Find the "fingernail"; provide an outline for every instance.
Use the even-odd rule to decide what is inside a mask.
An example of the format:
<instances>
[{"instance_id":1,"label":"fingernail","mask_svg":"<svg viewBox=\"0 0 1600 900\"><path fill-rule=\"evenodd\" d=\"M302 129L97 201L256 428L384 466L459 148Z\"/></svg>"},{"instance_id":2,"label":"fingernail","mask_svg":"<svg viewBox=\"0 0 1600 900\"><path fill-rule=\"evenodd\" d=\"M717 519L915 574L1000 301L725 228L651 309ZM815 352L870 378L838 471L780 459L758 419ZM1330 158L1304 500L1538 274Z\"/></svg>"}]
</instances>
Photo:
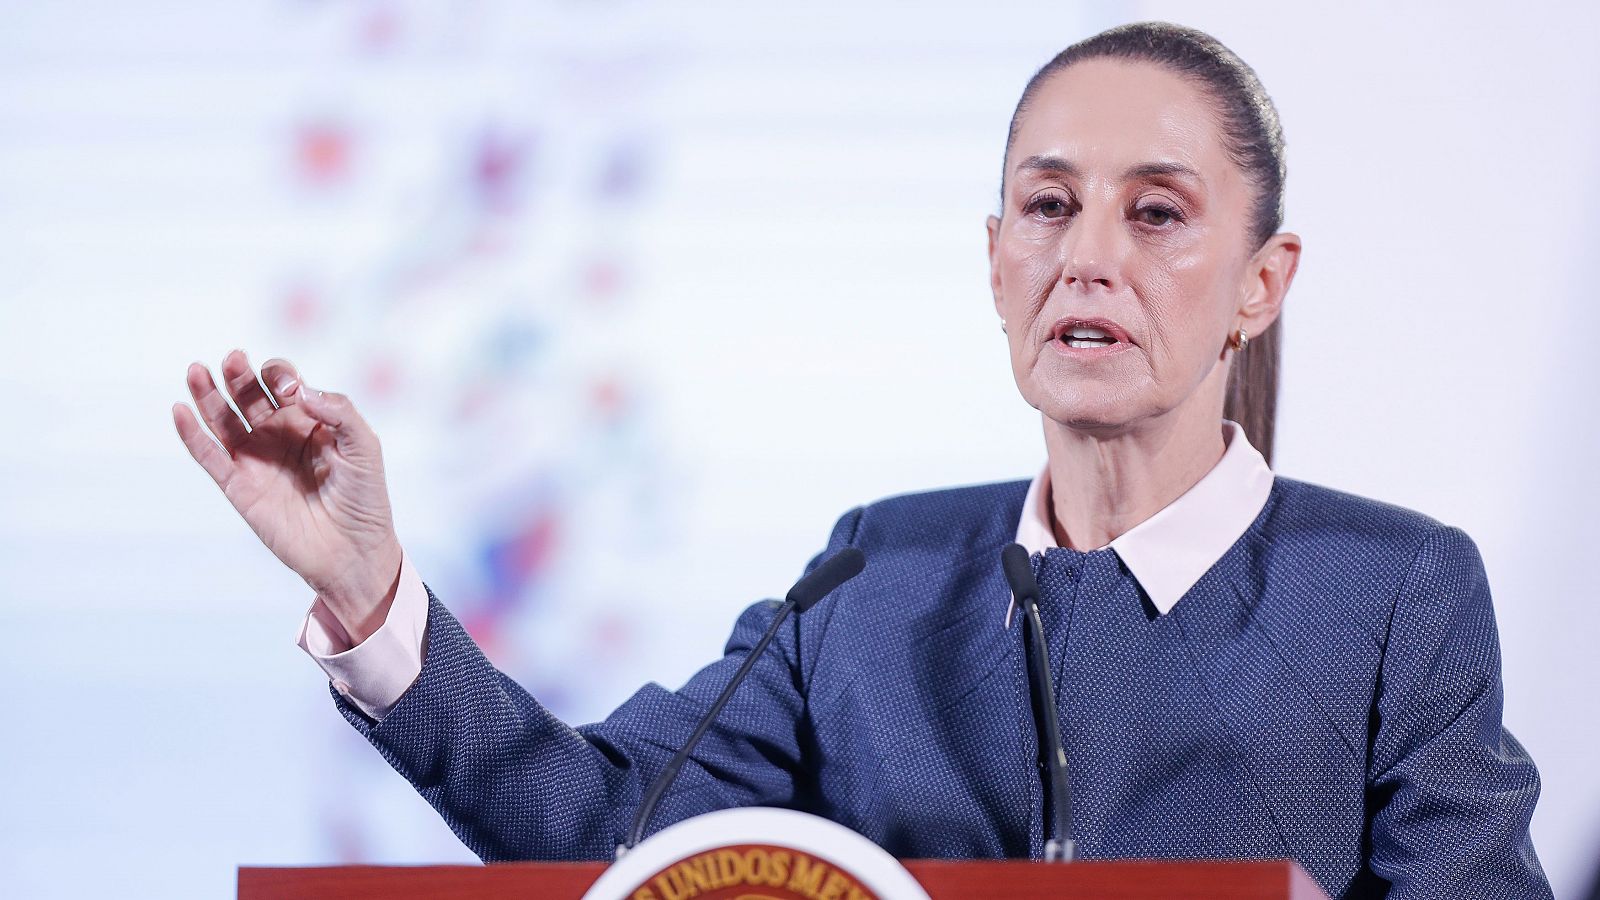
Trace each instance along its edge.
<instances>
[{"instance_id":1,"label":"fingernail","mask_svg":"<svg viewBox=\"0 0 1600 900\"><path fill-rule=\"evenodd\" d=\"M280 396L286 396L293 393L298 386L298 382L294 379L285 379L279 383L275 389Z\"/></svg>"}]
</instances>

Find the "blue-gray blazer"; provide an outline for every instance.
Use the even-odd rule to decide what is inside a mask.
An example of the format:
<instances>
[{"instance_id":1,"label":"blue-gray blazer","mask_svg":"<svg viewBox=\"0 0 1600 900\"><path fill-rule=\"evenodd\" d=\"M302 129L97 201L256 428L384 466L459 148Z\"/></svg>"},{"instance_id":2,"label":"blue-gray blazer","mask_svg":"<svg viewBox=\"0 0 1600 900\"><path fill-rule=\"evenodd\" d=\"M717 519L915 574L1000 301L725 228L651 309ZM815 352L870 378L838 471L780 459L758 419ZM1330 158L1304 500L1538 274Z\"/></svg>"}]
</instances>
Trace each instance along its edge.
<instances>
[{"instance_id":1,"label":"blue-gray blazer","mask_svg":"<svg viewBox=\"0 0 1600 900\"><path fill-rule=\"evenodd\" d=\"M1296 858L1333 897L1541 898L1551 895L1527 831L1540 786L1534 763L1501 723L1502 688L1496 626L1481 558L1467 534L1412 511L1279 476L1255 522L1166 616L1158 614L1112 549L1034 554L1072 780L1075 836L1083 857ZM799 808L844 823L902 857L1038 857L1043 849L1045 809L1021 629L1002 624L1009 597L998 554L1014 537L1028 481L1020 480L889 497L844 513L817 559L850 544L865 552L866 572L784 627L658 809L655 828L718 808L758 804ZM648 684L602 722L573 729L494 667L431 590L421 675L379 724L333 692L338 707L483 860L605 859L620 841L646 788L771 621L777 602L757 602L740 616L722 657L675 691Z\"/></svg>"}]
</instances>

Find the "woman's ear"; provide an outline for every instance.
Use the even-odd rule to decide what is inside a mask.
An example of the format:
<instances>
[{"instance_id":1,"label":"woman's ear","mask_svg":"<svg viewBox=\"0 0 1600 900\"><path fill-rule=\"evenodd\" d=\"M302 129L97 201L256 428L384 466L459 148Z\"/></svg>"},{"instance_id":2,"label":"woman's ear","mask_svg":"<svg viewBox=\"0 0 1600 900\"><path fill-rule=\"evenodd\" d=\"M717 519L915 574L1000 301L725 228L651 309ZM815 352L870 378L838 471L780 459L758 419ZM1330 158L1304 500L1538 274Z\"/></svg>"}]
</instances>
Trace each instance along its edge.
<instances>
[{"instance_id":1,"label":"woman's ear","mask_svg":"<svg viewBox=\"0 0 1600 900\"><path fill-rule=\"evenodd\" d=\"M1240 322L1250 336L1260 335L1277 319L1283 302L1297 269L1302 247L1299 236L1289 232L1282 232L1272 236L1252 257L1245 273L1239 310Z\"/></svg>"},{"instance_id":2,"label":"woman's ear","mask_svg":"<svg viewBox=\"0 0 1600 900\"><path fill-rule=\"evenodd\" d=\"M1000 218L992 214L987 217L986 224L988 239L988 254L990 270L990 282L996 311L1003 317L1001 276L998 261L998 250L999 230L1001 222Z\"/></svg>"}]
</instances>

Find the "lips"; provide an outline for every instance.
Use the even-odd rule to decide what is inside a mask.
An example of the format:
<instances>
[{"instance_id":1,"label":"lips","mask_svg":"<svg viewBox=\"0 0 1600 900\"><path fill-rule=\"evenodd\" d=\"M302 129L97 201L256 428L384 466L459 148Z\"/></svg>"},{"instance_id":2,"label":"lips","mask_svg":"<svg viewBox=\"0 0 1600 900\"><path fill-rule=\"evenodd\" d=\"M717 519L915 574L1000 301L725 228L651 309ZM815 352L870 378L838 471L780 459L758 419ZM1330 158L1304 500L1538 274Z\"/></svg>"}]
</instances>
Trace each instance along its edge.
<instances>
[{"instance_id":1,"label":"lips","mask_svg":"<svg viewBox=\"0 0 1600 900\"><path fill-rule=\"evenodd\" d=\"M1132 344L1131 338L1125 330L1115 322L1104 318L1066 317L1056 322L1050 332L1051 340L1076 349L1110 348L1121 344L1125 345Z\"/></svg>"}]
</instances>

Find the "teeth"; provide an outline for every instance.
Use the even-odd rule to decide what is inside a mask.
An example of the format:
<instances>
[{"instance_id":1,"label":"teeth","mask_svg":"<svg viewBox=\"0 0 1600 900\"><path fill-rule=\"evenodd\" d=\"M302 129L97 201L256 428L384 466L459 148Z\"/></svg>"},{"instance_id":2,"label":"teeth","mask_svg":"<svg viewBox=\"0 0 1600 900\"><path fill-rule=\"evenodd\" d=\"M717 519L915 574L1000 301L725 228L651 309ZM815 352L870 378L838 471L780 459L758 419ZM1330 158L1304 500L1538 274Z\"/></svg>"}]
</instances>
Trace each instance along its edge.
<instances>
[{"instance_id":1,"label":"teeth","mask_svg":"<svg viewBox=\"0 0 1600 900\"><path fill-rule=\"evenodd\" d=\"M1110 336L1106 331L1097 328L1081 326L1075 326L1067 333L1071 338L1078 339L1090 339L1109 340Z\"/></svg>"},{"instance_id":2,"label":"teeth","mask_svg":"<svg viewBox=\"0 0 1600 900\"><path fill-rule=\"evenodd\" d=\"M1107 341L1093 340L1068 339L1066 342L1069 347L1078 348L1099 348L1108 346Z\"/></svg>"}]
</instances>

